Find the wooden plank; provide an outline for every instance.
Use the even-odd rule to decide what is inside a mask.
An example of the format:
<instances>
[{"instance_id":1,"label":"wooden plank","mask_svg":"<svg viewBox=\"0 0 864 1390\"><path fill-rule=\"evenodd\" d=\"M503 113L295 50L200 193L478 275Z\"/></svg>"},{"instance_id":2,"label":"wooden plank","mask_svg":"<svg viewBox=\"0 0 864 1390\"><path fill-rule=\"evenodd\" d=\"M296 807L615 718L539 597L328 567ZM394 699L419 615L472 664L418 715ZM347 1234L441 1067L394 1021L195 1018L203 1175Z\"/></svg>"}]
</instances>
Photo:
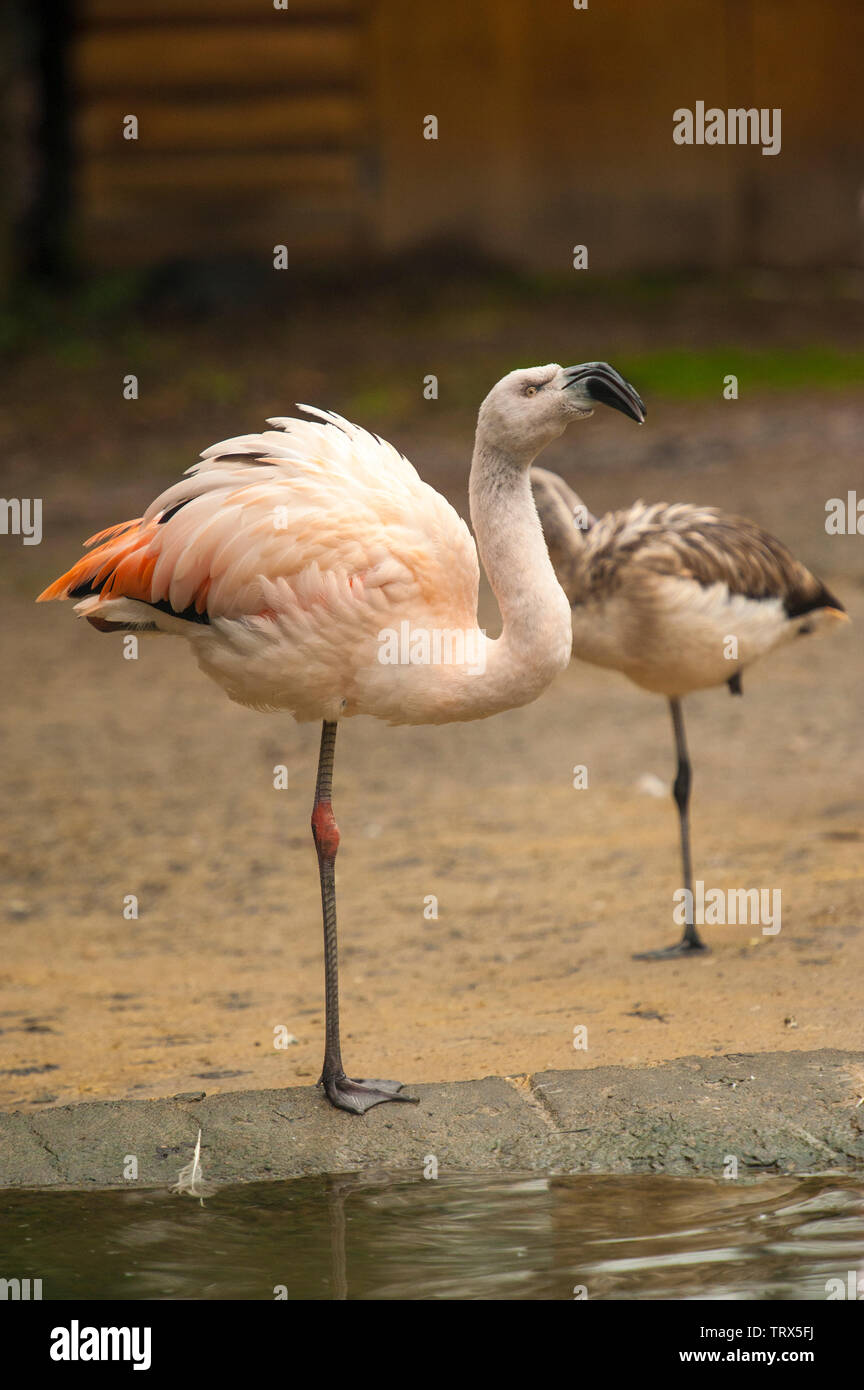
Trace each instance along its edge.
<instances>
[{"instance_id":1,"label":"wooden plank","mask_svg":"<svg viewBox=\"0 0 864 1390\"><path fill-rule=\"evenodd\" d=\"M289 267L284 276L290 277L293 264L314 260L330 260L348 247L357 244L360 234L359 221L347 207L307 209L281 201L266 209L266 217L259 210L253 215L231 216L231 209L219 204L203 206L193 217L184 209L183 221L163 215L162 204L147 209L143 215L82 216L78 222L79 243L84 264L101 268L146 266L172 260L193 259L197 261L241 254L259 260L264 268L272 267L272 246L284 243L288 248ZM274 277L274 292L278 292L280 281Z\"/></svg>"},{"instance_id":2,"label":"wooden plank","mask_svg":"<svg viewBox=\"0 0 864 1390\"><path fill-rule=\"evenodd\" d=\"M351 188L356 183L357 163L353 154L339 151L311 152L268 152L209 154L170 154L136 157L140 152L134 151L128 156L100 156L82 165L79 178L79 196L92 200L149 196L166 192L190 202L203 193L221 190L232 196L269 189L304 189Z\"/></svg>"},{"instance_id":3,"label":"wooden plank","mask_svg":"<svg viewBox=\"0 0 864 1390\"><path fill-rule=\"evenodd\" d=\"M78 110L75 130L77 147L83 159L112 151L128 151L131 144L138 151L202 151L218 149L276 149L298 144L323 146L328 144L353 145L361 136L365 122L364 105L357 93L312 93L264 97L240 93L216 100L163 100L108 97L89 102ZM122 134L124 117L131 111L139 120L139 141L125 141Z\"/></svg>"},{"instance_id":4,"label":"wooden plank","mask_svg":"<svg viewBox=\"0 0 864 1390\"><path fill-rule=\"evenodd\" d=\"M356 17L366 10L369 0L288 0L288 9L275 11L272 0L79 0L80 23L85 26L118 26L132 23L204 21L210 23L241 21L249 22L274 20L288 24L315 18L329 19L335 16Z\"/></svg>"},{"instance_id":5,"label":"wooden plank","mask_svg":"<svg viewBox=\"0 0 864 1390\"><path fill-rule=\"evenodd\" d=\"M267 86L286 87L292 83L349 81L356 76L359 54L359 38L349 25L316 26L215 28L203 26L175 26L169 30L142 28L84 32L73 51L73 76L80 95L86 96L101 92L120 91L132 101L134 91L163 91L168 87L230 89Z\"/></svg>"},{"instance_id":6,"label":"wooden plank","mask_svg":"<svg viewBox=\"0 0 864 1390\"><path fill-rule=\"evenodd\" d=\"M220 190L233 197L269 189L352 189L357 177L357 161L351 154L341 152L299 153L293 151L282 153L232 154L163 154L140 160L133 158L99 157L82 166L78 195L93 200L123 199L164 192L190 203L199 195Z\"/></svg>"}]
</instances>

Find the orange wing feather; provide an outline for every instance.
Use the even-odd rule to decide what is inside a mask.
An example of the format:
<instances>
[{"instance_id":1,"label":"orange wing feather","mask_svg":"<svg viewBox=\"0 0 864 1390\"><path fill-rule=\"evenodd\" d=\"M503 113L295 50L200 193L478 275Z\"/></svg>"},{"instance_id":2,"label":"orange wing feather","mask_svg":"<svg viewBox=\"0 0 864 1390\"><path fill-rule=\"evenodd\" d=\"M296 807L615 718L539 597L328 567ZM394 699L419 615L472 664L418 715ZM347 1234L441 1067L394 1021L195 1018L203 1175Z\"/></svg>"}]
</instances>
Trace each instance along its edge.
<instances>
[{"instance_id":1,"label":"orange wing feather","mask_svg":"<svg viewBox=\"0 0 864 1390\"><path fill-rule=\"evenodd\" d=\"M106 529L90 538L85 544L94 547L69 570L50 585L37 597L39 602L65 598L78 589L87 586L104 597L122 597L151 601L151 582L157 556L148 551L155 532L156 522L142 529L138 518Z\"/></svg>"}]
</instances>

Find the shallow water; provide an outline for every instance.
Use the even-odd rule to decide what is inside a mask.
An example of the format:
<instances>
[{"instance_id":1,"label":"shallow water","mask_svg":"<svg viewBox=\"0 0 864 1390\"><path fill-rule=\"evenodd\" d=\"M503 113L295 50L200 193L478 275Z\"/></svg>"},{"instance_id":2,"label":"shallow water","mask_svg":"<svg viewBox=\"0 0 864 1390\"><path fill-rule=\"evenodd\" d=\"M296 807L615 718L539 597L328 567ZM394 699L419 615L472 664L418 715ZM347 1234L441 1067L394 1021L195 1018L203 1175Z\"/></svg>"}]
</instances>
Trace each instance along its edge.
<instances>
[{"instance_id":1,"label":"shallow water","mask_svg":"<svg viewBox=\"0 0 864 1390\"><path fill-rule=\"evenodd\" d=\"M864 1277L864 1182L852 1178L760 1179L749 1183L639 1176L505 1177L449 1176L425 1182L422 1177L374 1174L225 1187L203 1200L159 1192L59 1193L33 1192L4 1195L0 1217L0 1278L41 1278L43 1299L272 1299L280 1286L289 1299L571 1299L579 1286L593 1299L826 1300L828 1280Z\"/></svg>"}]
</instances>

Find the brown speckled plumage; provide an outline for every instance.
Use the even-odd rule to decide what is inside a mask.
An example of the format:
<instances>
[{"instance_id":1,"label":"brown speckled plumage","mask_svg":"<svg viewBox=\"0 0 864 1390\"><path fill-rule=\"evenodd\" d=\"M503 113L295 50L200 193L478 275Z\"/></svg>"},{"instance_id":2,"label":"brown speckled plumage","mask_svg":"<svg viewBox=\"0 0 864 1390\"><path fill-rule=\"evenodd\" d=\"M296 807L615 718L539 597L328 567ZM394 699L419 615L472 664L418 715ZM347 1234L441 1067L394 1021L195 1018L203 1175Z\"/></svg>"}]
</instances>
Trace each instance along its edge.
<instances>
[{"instance_id":1,"label":"brown speckled plumage","mask_svg":"<svg viewBox=\"0 0 864 1390\"><path fill-rule=\"evenodd\" d=\"M647 573L692 580L703 586L724 583L730 593L753 599L779 598L790 618L821 608L844 611L841 603L781 542L750 520L714 508L675 503L637 501L625 510L606 514L598 520L589 516L588 529L582 530L572 522L574 511L582 505L577 495L556 475L542 469L531 470L535 499L559 581L573 604L611 596L635 566Z\"/></svg>"},{"instance_id":2,"label":"brown speckled plumage","mask_svg":"<svg viewBox=\"0 0 864 1390\"><path fill-rule=\"evenodd\" d=\"M682 939L672 948L644 953L641 958L671 958L706 950L693 920L693 882L689 825L690 769L681 698L692 691L726 684L732 694L741 694L741 671L785 641L844 619L842 604L782 543L751 521L711 508L678 503L637 503L596 520L562 479L546 470L532 469L532 487L556 576L571 604L575 658L621 672L639 686L669 698L677 756L677 773L672 788L680 823L683 886L690 894Z\"/></svg>"}]
</instances>

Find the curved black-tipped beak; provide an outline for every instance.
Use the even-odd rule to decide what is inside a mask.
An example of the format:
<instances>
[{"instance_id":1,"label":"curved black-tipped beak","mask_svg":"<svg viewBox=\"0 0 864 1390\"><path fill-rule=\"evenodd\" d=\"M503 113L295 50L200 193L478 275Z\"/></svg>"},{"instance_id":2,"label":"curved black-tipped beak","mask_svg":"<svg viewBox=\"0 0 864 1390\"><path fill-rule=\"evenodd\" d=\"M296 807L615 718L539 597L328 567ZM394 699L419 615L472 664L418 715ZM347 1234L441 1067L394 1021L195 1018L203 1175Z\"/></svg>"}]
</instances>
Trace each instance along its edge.
<instances>
[{"instance_id":1,"label":"curved black-tipped beak","mask_svg":"<svg viewBox=\"0 0 864 1390\"><path fill-rule=\"evenodd\" d=\"M563 369L564 389L580 384L585 394L592 400L620 411L638 423L644 423L647 411L644 404L637 392L618 372L607 363L594 362Z\"/></svg>"}]
</instances>

